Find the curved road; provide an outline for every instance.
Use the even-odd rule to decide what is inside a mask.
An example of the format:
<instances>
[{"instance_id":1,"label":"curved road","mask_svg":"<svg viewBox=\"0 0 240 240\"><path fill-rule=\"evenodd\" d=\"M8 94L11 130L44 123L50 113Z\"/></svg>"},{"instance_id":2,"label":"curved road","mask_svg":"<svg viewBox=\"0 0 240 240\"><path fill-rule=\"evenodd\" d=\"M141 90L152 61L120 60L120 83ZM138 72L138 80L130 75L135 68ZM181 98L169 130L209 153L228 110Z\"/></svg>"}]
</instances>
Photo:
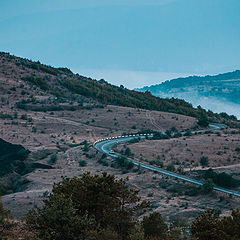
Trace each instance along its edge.
<instances>
[{"instance_id":1,"label":"curved road","mask_svg":"<svg viewBox=\"0 0 240 240\"><path fill-rule=\"evenodd\" d=\"M121 136L116 137L112 137L100 140L95 142L93 145L97 150L113 158L117 158L120 156L110 150L112 149L110 148L117 144L130 141L138 138L145 139L146 137L147 136L151 138L153 134L137 134L133 135ZM178 174L174 173L155 167L133 160L132 159L133 164L139 167L162 174L191 183L197 185L202 186L203 184L202 182L191 179L187 177L182 176ZM226 126L222 124L218 124L212 123L213 124L209 124L210 129L200 130L190 132L193 134L201 133L205 133L211 130L220 130L226 128ZM214 186L213 188L216 192L217 191L231 195L238 197L240 197L240 193L236 192L226 189ZM183 132L181 134L183 135L187 132Z\"/></svg>"}]
</instances>

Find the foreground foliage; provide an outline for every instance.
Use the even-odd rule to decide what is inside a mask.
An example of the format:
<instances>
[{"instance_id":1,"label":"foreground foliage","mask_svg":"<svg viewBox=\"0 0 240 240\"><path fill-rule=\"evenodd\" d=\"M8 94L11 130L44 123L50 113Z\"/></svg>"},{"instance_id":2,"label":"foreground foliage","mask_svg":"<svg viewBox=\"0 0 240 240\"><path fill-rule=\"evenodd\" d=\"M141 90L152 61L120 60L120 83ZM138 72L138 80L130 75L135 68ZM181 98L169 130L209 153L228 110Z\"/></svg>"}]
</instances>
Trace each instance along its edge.
<instances>
[{"instance_id":1,"label":"foreground foliage","mask_svg":"<svg viewBox=\"0 0 240 240\"><path fill-rule=\"evenodd\" d=\"M57 240L84 239L90 234L95 235L88 231L97 231L100 229L109 229L109 231L117 233L120 239L125 239L130 234L137 220L137 217L144 213L149 203L141 201L137 190L129 189L126 184L126 180L122 179L118 180L112 175L105 173L101 175L90 175L90 173L86 173L80 178L63 178L62 182L54 185L52 193L44 202L45 204L43 208L37 208L29 212L27 216L27 223L33 228L39 231L39 235L44 238L48 236Z\"/></svg>"},{"instance_id":2,"label":"foreground foliage","mask_svg":"<svg viewBox=\"0 0 240 240\"><path fill-rule=\"evenodd\" d=\"M114 175L108 175L106 172L101 175L90 175L90 173L86 173L80 178L63 178L62 182L55 184L53 188L53 192L45 199L43 207L30 210L26 217L27 229L23 222L13 222L10 218L9 211L5 210L0 202L0 239L17 239L32 240L129 240L177 240L181 239L190 240L240 240L240 210L233 210L231 216L220 217L219 213L212 210L208 210L197 218L192 223L186 218L177 218L169 225L165 223L160 213L156 212L146 215L140 220L139 218L145 211L149 207L148 203L141 201L138 195L138 191L131 189L127 186L127 179L116 179ZM10 238L3 238L7 236Z\"/></svg>"},{"instance_id":3,"label":"foreground foliage","mask_svg":"<svg viewBox=\"0 0 240 240\"><path fill-rule=\"evenodd\" d=\"M225 217L221 219L218 214L215 213L214 210L208 210L202 215L198 217L197 218L193 223L191 227L191 232L194 237L199 240L239 240L240 238L240 211L238 210L233 210L231 216L227 217Z\"/></svg>"}]
</instances>

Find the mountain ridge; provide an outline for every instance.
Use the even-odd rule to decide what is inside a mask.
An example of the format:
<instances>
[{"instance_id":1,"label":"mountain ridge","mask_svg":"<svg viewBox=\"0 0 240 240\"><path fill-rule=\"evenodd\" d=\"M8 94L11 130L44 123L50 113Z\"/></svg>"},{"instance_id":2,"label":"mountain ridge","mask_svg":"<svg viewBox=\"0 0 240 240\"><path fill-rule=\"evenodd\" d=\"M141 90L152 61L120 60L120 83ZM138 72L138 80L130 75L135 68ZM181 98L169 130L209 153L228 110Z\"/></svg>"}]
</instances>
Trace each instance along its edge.
<instances>
[{"instance_id":1,"label":"mountain ridge","mask_svg":"<svg viewBox=\"0 0 240 240\"><path fill-rule=\"evenodd\" d=\"M65 68L57 68L42 64L38 61L36 62L11 55L8 53L0 52L0 78L4 79L5 83L0 83L0 88L3 97L6 96L6 101L13 102L20 108L28 109L30 110L34 108L42 111L51 110L53 105L44 105L36 99L42 95L47 96L52 99L57 98L54 103L54 110L65 108L75 109L80 106L91 105L111 104L120 106L138 108L168 112L180 114L198 118L205 114L211 121L228 121L237 120L233 116L219 115L209 111L208 112L201 108L195 108L189 103L183 100L174 98L166 99L156 97L148 92L140 92L133 90L129 90L122 86L118 87L110 84L103 79L97 80L72 73L71 69ZM23 92L27 89L31 90L32 94L28 95ZM6 84L12 86L6 89ZM74 106L73 102L77 103Z\"/></svg>"},{"instance_id":2,"label":"mountain ridge","mask_svg":"<svg viewBox=\"0 0 240 240\"><path fill-rule=\"evenodd\" d=\"M203 76L191 76L184 78L179 78L166 81L160 84L152 85L137 89L136 90L143 92L149 91L155 96L166 98L170 98L173 97L183 99L191 103L195 106L200 105L205 108L210 109L214 111L219 112L220 109L215 108L214 105L221 104L228 104L228 107L231 108L235 106L235 104L240 104L240 70L234 70L236 71L216 75L210 76L211 75ZM214 104L210 105L212 101Z\"/></svg>"}]
</instances>

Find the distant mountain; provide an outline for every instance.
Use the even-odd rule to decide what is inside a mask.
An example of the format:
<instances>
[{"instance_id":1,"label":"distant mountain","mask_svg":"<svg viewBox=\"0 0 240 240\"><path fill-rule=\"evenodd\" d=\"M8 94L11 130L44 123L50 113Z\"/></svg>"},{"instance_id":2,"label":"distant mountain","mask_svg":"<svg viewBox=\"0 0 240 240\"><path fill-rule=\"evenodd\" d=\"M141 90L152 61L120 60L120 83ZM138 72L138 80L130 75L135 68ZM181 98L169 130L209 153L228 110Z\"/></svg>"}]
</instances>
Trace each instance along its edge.
<instances>
[{"instance_id":1,"label":"distant mountain","mask_svg":"<svg viewBox=\"0 0 240 240\"><path fill-rule=\"evenodd\" d=\"M240 69L232 72L221 74L213 76L192 76L184 78L180 78L166 81L158 85L154 85L135 90L143 92L147 91L151 92L155 96L166 98L171 98L171 97L183 99L191 103L195 106L201 105L203 107L218 112L223 112L225 111L231 114L234 114L240 117Z\"/></svg>"}]
</instances>

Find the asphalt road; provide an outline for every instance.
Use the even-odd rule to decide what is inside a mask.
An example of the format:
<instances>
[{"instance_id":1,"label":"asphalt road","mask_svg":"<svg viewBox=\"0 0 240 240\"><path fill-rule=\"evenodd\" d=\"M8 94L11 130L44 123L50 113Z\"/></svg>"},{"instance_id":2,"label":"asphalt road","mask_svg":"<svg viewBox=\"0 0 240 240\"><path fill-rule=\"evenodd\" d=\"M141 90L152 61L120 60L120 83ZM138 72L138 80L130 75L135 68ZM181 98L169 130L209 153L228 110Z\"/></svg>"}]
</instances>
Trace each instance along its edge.
<instances>
[{"instance_id":1,"label":"asphalt road","mask_svg":"<svg viewBox=\"0 0 240 240\"><path fill-rule=\"evenodd\" d=\"M135 135L121 136L104 139L98 141L94 143L94 147L99 151L113 158L118 158L119 156L111 150L111 146L112 147L117 144L125 142L128 142L132 140L142 138L140 139L145 139L147 135L150 139L152 136L151 134L139 135ZM203 185L203 182L197 181L184 176L155 167L132 160L133 164L139 167L162 174L166 175L173 178L182 180L196 185L201 186ZM209 131L210 130L220 130L226 128L226 126L222 124L217 124L213 123L208 125L210 129L199 130L197 131L192 131L191 134L204 133ZM235 192L230 190L218 187L213 187L214 190L238 197L240 197L240 193ZM182 136L183 135L187 132L182 132Z\"/></svg>"}]
</instances>

